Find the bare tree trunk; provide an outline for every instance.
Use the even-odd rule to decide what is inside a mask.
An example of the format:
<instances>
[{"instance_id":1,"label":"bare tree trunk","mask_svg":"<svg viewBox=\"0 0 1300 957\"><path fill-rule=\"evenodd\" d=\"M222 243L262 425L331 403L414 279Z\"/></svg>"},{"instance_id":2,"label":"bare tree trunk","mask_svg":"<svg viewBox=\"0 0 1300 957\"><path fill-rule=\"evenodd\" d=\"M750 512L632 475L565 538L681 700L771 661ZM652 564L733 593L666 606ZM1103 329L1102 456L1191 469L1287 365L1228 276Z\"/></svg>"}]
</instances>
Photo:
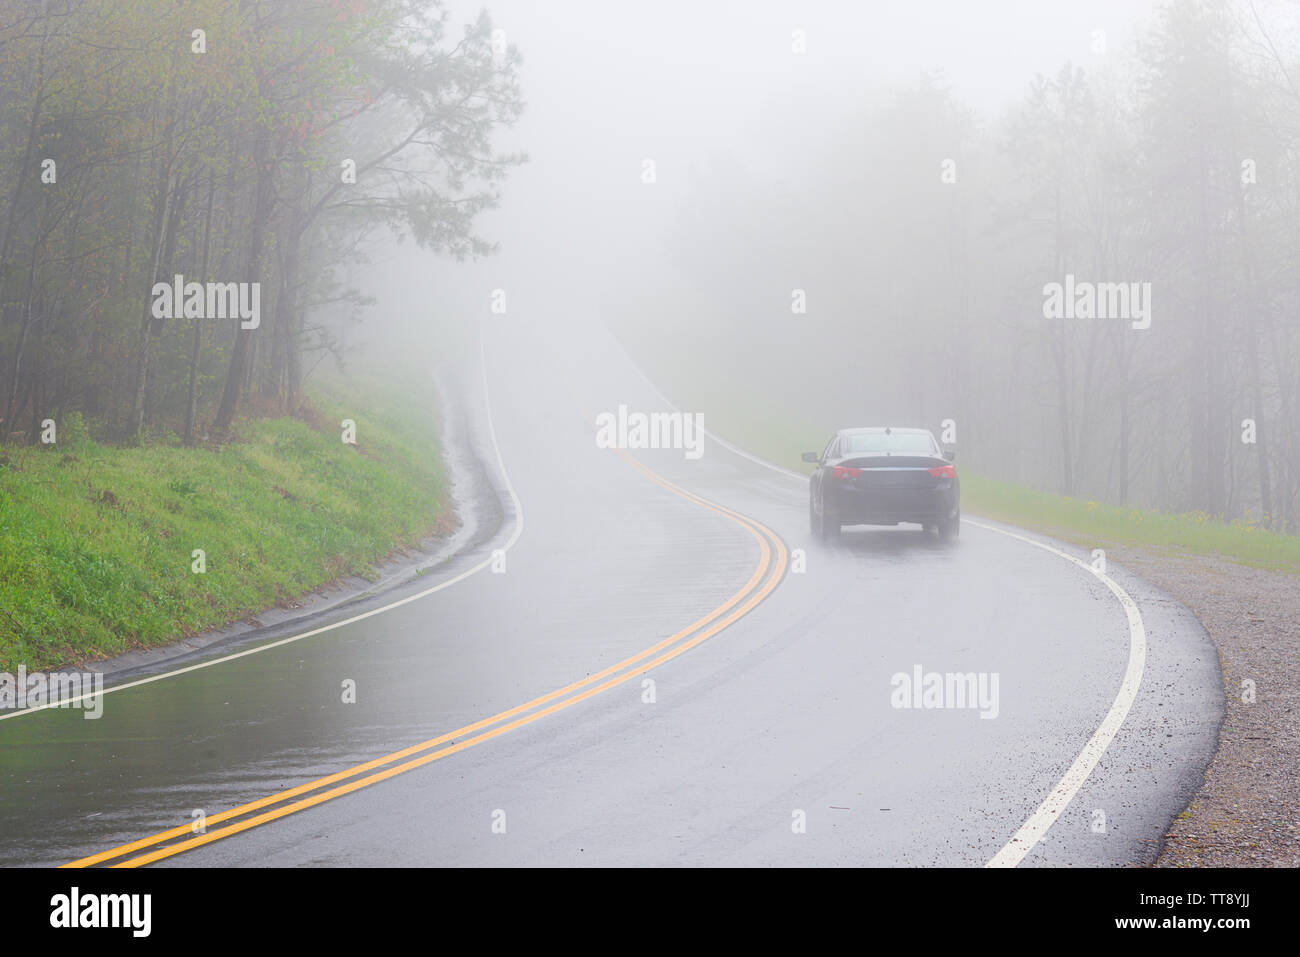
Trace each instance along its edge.
<instances>
[{"instance_id":1,"label":"bare tree trunk","mask_svg":"<svg viewBox=\"0 0 1300 957\"><path fill-rule=\"evenodd\" d=\"M1234 191L1237 209L1245 269L1242 285L1244 308L1247 314L1245 328L1253 410L1253 417L1256 421L1256 448L1258 452L1257 468L1262 516L1265 527L1273 527L1274 522L1268 439L1262 382L1262 375L1258 341L1259 335L1258 310L1254 302L1254 259L1243 188L1240 184Z\"/></svg>"},{"instance_id":2,"label":"bare tree trunk","mask_svg":"<svg viewBox=\"0 0 1300 957\"><path fill-rule=\"evenodd\" d=\"M263 138L259 138L254 148L256 176L254 214L250 229L247 274L247 282L260 282L262 250L265 230L271 211L271 171L268 145ZM213 424L214 431L227 432L232 424L248 369L252 330L240 327L236 331L235 343L219 409Z\"/></svg>"},{"instance_id":3,"label":"bare tree trunk","mask_svg":"<svg viewBox=\"0 0 1300 957\"><path fill-rule=\"evenodd\" d=\"M3 423L3 438L7 440L13 431L14 418L18 414L20 407L18 400L20 384L21 364L28 337L33 321L33 302L36 270L43 242L43 237L33 242L28 268L27 284L24 294L24 305L19 336L15 349L11 370L11 380Z\"/></svg>"},{"instance_id":4,"label":"bare tree trunk","mask_svg":"<svg viewBox=\"0 0 1300 957\"><path fill-rule=\"evenodd\" d=\"M294 222L290 228L281 270L281 286L276 305L277 339L279 346L281 368L277 377L277 385L283 383L284 389L282 408L292 413L297 403L297 378L300 373L299 346L297 331L297 307L302 235Z\"/></svg>"},{"instance_id":5,"label":"bare tree trunk","mask_svg":"<svg viewBox=\"0 0 1300 957\"><path fill-rule=\"evenodd\" d=\"M1075 481L1073 455L1071 403L1070 398L1069 347L1064 322L1054 323L1055 331L1052 343L1052 352L1057 374L1058 412L1058 423L1062 453L1062 493L1069 496L1074 493ZM1064 267L1062 204L1060 175L1058 171L1055 210L1055 273L1056 277L1063 277Z\"/></svg>"},{"instance_id":6,"label":"bare tree trunk","mask_svg":"<svg viewBox=\"0 0 1300 957\"><path fill-rule=\"evenodd\" d=\"M151 340L151 298L146 295L142 314L133 391L132 412L126 430L127 434L137 434L143 429L145 393ZM172 194L170 188L170 167L165 158L161 163L155 192L154 219L152 231L152 244L148 275L150 288L157 281L163 252L164 237Z\"/></svg>"},{"instance_id":7,"label":"bare tree trunk","mask_svg":"<svg viewBox=\"0 0 1300 957\"><path fill-rule=\"evenodd\" d=\"M202 319L195 319L192 345L190 358L183 442L187 445L194 445L194 429L197 407L197 384L201 350ZM214 173L209 171L209 181L206 205L200 267L200 274L202 281L209 281L210 239L215 187Z\"/></svg>"},{"instance_id":8,"label":"bare tree trunk","mask_svg":"<svg viewBox=\"0 0 1300 957\"><path fill-rule=\"evenodd\" d=\"M8 272L7 266L15 233L15 226L18 220L18 209L23 187L28 181L28 176L45 93L44 65L45 61L45 48L48 35L47 30L41 41L37 71L37 87L28 128L24 153L7 210L3 237L0 241L0 301L2 301L3 286Z\"/></svg>"}]
</instances>

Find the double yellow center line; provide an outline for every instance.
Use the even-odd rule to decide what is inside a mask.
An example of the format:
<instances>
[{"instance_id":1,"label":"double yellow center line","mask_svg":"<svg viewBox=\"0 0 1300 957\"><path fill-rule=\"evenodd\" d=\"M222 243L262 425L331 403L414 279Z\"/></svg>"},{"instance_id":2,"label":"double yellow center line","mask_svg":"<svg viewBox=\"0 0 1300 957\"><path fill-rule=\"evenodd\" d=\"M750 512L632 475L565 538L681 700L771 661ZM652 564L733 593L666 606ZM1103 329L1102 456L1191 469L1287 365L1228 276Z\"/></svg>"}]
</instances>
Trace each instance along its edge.
<instances>
[{"instance_id":1,"label":"double yellow center line","mask_svg":"<svg viewBox=\"0 0 1300 957\"><path fill-rule=\"evenodd\" d=\"M188 824L71 862L64 867L86 867L111 862L114 867L137 867L226 838L391 778L461 751L538 720L640 676L705 641L748 613L780 584L788 564L788 550L777 534L757 521L686 490L663 477L620 449L618 453L654 483L743 527L758 543L761 557L750 579L722 604L677 633L601 671L505 711L390 754L205 818L206 831L196 835Z\"/></svg>"}]
</instances>

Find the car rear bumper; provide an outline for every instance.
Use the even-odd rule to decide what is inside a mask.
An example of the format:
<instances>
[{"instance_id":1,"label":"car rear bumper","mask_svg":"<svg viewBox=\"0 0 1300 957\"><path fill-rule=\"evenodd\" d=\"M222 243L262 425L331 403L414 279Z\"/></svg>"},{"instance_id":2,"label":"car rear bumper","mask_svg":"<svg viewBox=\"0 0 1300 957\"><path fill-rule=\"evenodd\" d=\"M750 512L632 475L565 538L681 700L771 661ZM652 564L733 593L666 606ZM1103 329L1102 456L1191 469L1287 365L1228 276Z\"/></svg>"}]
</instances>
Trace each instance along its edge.
<instances>
[{"instance_id":1,"label":"car rear bumper","mask_svg":"<svg viewBox=\"0 0 1300 957\"><path fill-rule=\"evenodd\" d=\"M903 522L922 524L934 524L955 518L958 514L959 492L955 485L930 489L907 489L897 488L875 489L837 489L827 501L828 510L841 525L869 524L891 525Z\"/></svg>"}]
</instances>

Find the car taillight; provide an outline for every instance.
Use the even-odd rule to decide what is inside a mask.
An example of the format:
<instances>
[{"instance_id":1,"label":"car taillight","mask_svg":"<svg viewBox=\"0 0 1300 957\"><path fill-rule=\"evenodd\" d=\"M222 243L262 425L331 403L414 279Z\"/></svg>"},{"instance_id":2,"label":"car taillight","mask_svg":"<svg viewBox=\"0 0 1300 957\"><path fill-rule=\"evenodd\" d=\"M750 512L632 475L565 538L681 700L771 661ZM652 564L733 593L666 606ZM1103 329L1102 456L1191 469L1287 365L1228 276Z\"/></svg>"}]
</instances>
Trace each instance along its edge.
<instances>
[{"instance_id":1,"label":"car taillight","mask_svg":"<svg viewBox=\"0 0 1300 957\"><path fill-rule=\"evenodd\" d=\"M928 469L929 475L939 478L956 479L955 466L949 464Z\"/></svg>"},{"instance_id":2,"label":"car taillight","mask_svg":"<svg viewBox=\"0 0 1300 957\"><path fill-rule=\"evenodd\" d=\"M833 478L855 478L863 475L863 469L841 466L833 466Z\"/></svg>"}]
</instances>

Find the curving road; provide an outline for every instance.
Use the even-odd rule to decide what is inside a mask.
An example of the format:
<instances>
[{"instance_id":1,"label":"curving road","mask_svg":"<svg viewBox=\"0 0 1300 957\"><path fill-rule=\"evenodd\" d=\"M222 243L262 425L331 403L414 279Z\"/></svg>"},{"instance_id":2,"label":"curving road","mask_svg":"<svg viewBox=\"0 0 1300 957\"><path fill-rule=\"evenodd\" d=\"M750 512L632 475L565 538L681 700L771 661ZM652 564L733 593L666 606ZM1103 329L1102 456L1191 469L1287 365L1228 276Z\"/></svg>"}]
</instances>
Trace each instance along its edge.
<instances>
[{"instance_id":1,"label":"curving road","mask_svg":"<svg viewBox=\"0 0 1300 957\"><path fill-rule=\"evenodd\" d=\"M836 546L815 545L807 529L807 483L707 439L698 461L671 450L620 452L597 448L592 423L602 412L669 408L597 323L545 330L504 321L484 324L482 353L463 369L449 438L467 463L458 488L469 526L466 549L415 582L320 617L114 678L117 685L183 667L192 669L109 693L101 720L53 709L0 721L0 859L7 864L119 863L196 866L331 865L1120 865L1154 860L1166 825L1184 806L1214 748L1222 708L1217 656L1193 615L1146 583L1111 565L1107 581L1082 566L1087 552L980 520L968 521L951 549L913 527L847 530ZM979 708L894 708L892 677L915 671L997 675L996 717L982 718ZM355 682L356 703L343 703L344 682Z\"/></svg>"}]
</instances>

